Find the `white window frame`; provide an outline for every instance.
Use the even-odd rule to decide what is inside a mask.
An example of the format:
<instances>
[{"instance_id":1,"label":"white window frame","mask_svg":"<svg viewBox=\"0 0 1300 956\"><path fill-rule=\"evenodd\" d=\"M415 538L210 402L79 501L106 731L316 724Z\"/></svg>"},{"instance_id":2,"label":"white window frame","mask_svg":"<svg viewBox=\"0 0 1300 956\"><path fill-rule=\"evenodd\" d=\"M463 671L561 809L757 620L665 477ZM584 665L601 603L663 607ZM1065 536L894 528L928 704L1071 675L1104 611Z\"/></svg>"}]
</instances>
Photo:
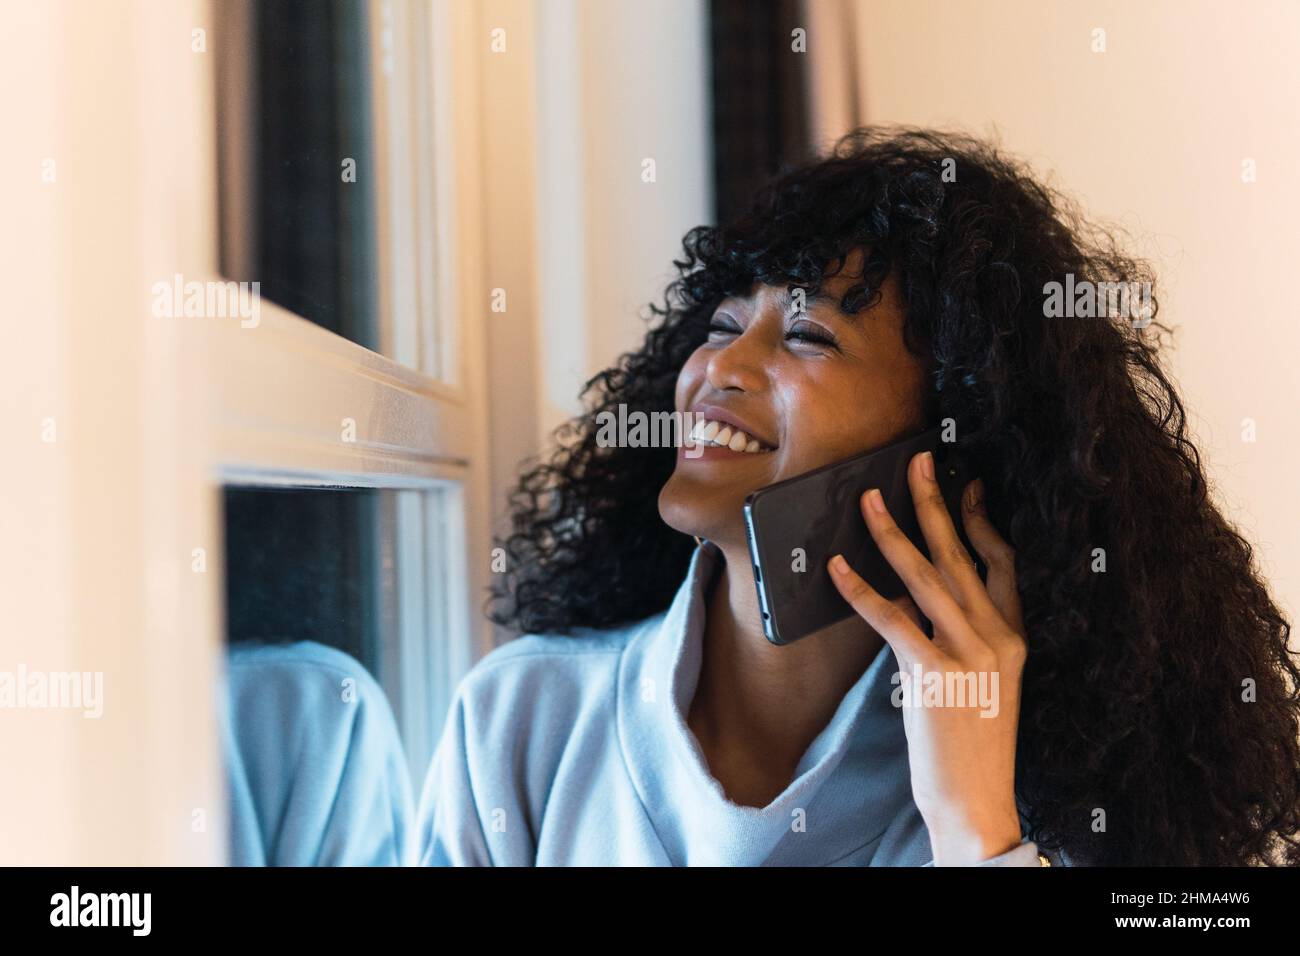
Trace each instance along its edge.
<instances>
[{"instance_id":1,"label":"white window frame","mask_svg":"<svg viewBox=\"0 0 1300 956\"><path fill-rule=\"evenodd\" d=\"M491 640L472 608L470 594L483 594L486 548L484 361L471 318L482 301L477 210L477 115L459 105L473 102L476 79L471 43L459 42L473 26L472 10L448 0L369 0L374 170L358 170L359 177L374 176L379 352L372 352L263 300L260 327L247 330L232 322L212 328L208 349L221 373L214 377L216 458L222 483L316 485L417 490L423 495L400 494L395 507L398 632L383 643L376 675L393 700L416 787L428 765L454 685ZM225 23L237 24L251 0L227 0L220 11ZM226 156L232 195L247 195L238 179L241 157ZM356 441L341 442L343 420L357 423Z\"/></svg>"}]
</instances>

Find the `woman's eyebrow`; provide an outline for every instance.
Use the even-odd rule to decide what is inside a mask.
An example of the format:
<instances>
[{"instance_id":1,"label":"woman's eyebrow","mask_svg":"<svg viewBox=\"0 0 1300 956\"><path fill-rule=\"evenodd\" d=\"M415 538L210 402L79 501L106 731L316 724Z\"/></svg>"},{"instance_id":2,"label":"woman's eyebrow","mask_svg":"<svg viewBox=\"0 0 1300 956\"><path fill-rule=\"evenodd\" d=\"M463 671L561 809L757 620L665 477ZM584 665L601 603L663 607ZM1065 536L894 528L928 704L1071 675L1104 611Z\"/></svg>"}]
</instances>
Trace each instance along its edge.
<instances>
[{"instance_id":1,"label":"woman's eyebrow","mask_svg":"<svg viewBox=\"0 0 1300 956\"><path fill-rule=\"evenodd\" d=\"M796 286L795 293L803 293L803 304L814 302L820 302L825 303L829 306L839 306L841 300L824 289L813 291ZM783 308L788 308L794 304L794 295L787 289L782 289L776 295L776 302Z\"/></svg>"},{"instance_id":2,"label":"woman's eyebrow","mask_svg":"<svg viewBox=\"0 0 1300 956\"><path fill-rule=\"evenodd\" d=\"M838 317L853 321L859 317L855 314L844 312L841 306L842 297L834 295L823 288L815 291L796 286L796 291L803 290L803 307L818 303L833 306ZM795 299L793 294L784 287L775 293L775 301L782 311L787 311L794 305ZM738 303L742 309L752 308L754 297L742 297L730 296L717 305L718 311L733 303Z\"/></svg>"},{"instance_id":3,"label":"woman's eyebrow","mask_svg":"<svg viewBox=\"0 0 1300 956\"><path fill-rule=\"evenodd\" d=\"M818 303L834 306L837 312L847 317L851 317L840 308L841 298L834 295L823 289L813 291L797 287L796 291L803 291L803 306L806 307L811 304ZM794 296L786 289L782 289L777 295L777 301L783 310L789 309L794 303Z\"/></svg>"}]
</instances>

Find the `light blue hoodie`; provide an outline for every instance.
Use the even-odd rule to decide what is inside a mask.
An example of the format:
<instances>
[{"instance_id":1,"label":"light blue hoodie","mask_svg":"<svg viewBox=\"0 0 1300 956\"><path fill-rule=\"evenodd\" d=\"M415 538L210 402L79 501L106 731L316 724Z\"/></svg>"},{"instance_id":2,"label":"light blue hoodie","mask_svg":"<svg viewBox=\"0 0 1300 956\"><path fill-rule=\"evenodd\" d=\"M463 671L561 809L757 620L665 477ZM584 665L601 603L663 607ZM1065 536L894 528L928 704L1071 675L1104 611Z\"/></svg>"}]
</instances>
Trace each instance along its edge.
<instances>
[{"instance_id":1,"label":"light blue hoodie","mask_svg":"<svg viewBox=\"0 0 1300 956\"><path fill-rule=\"evenodd\" d=\"M715 545L698 546L680 589L666 612L627 627L562 636L527 635L490 652L462 679L424 784L417 814L422 865L828 865L883 866L933 864L928 833L911 796L903 715L891 702L896 661L887 644L842 700L828 726L812 741L787 789L765 808L744 807L727 800L685 721L700 672L708 584L721 556ZM981 866L1040 866L1036 844L1027 841Z\"/></svg>"},{"instance_id":2,"label":"light blue hoodie","mask_svg":"<svg viewBox=\"0 0 1300 956\"><path fill-rule=\"evenodd\" d=\"M237 644L228 650L220 726L230 802L230 865L321 866L325 865L394 866L412 864L416 847L412 827L414 802L409 773L392 712L383 690L358 661L340 651L311 641L279 645Z\"/></svg>"}]
</instances>

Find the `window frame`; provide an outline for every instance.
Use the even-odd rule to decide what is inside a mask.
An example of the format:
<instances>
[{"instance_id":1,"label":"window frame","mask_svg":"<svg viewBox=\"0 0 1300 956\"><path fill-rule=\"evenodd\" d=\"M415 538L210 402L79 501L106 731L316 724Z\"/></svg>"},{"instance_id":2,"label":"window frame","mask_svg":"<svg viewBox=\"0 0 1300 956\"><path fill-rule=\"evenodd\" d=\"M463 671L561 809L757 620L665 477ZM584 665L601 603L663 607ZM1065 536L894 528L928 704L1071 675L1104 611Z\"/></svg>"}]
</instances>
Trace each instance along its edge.
<instances>
[{"instance_id":1,"label":"window frame","mask_svg":"<svg viewBox=\"0 0 1300 956\"><path fill-rule=\"evenodd\" d=\"M476 612L473 596L487 592L488 546L486 365L482 330L483 244L480 204L478 45L468 41L479 27L473 6L445 0L369 0L375 179L379 351L371 351L262 298L257 327L244 329L237 320L205 320L186 338L206 386L206 416L192 425L200 433L213 502L224 485L398 489L394 502L394 541L398 633L383 638L377 676L394 705L415 788L420 786L458 679L493 643L492 629ZM252 202L246 161L226 151L218 168L228 206L216 203L218 170L205 163L215 216L190 228L210 231L212 253L198 281L225 281L216 237L222 225L232 247L247 240ZM223 42L239 42L250 0L227 0L212 10ZM248 88L235 71L213 71L237 124L249 120ZM355 441L343 441L344 419L355 422ZM210 128L220 120L211 96Z\"/></svg>"},{"instance_id":2,"label":"window frame","mask_svg":"<svg viewBox=\"0 0 1300 956\"><path fill-rule=\"evenodd\" d=\"M477 614L472 596L486 592L487 543L485 362L482 347L482 271L477 113L477 18L472 6L444 1L368 0L371 25L389 17L396 38L394 79L381 78L381 59L372 59L378 298L379 351L371 351L262 298L256 328L243 328L237 319L203 319L183 328L181 347L203 388L202 414L185 424L196 436L207 484L205 524L216 528L223 485L399 489L395 550L399 593L398 633L390 637L401 660L384 663L376 677L393 701L416 788L429 761L456 682L491 645L491 629ZM186 222L188 240L207 249L202 268L185 281L222 281L216 156L191 155L191 188L211 194L210 215ZM187 103L212 131L198 140L216 144L216 82L241 123L251 117L236 75L195 76ZM247 165L227 151L220 166L229 203L226 235L238 246L254 199L247 187ZM206 10L219 42L236 42L249 0L227 0ZM207 602L220 606L220 555L213 554ZM355 441L343 441L343 419L355 421ZM372 29L372 51L384 40ZM415 177L416 169L432 170L432 176Z\"/></svg>"}]
</instances>

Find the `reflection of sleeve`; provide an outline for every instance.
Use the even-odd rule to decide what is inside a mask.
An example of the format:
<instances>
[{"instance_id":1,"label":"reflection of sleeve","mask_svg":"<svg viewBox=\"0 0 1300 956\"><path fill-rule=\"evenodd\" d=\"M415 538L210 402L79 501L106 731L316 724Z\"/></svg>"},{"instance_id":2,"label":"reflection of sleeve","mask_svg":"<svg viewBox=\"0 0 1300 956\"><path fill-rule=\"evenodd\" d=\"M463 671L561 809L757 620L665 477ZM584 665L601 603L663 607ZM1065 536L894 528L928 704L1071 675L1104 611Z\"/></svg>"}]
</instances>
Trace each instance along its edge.
<instances>
[{"instance_id":1,"label":"reflection of sleeve","mask_svg":"<svg viewBox=\"0 0 1300 956\"><path fill-rule=\"evenodd\" d=\"M463 684L450 711L425 780L417 814L419 839L419 864L423 866L489 866L493 864L478 811L470 772L467 739Z\"/></svg>"},{"instance_id":2,"label":"reflection of sleeve","mask_svg":"<svg viewBox=\"0 0 1300 956\"><path fill-rule=\"evenodd\" d=\"M228 710L223 728L231 801L231 864L236 865L409 865L413 856L412 799L409 774L391 709L380 687L356 660L340 651L309 641L286 645L235 645L229 653Z\"/></svg>"}]
</instances>

